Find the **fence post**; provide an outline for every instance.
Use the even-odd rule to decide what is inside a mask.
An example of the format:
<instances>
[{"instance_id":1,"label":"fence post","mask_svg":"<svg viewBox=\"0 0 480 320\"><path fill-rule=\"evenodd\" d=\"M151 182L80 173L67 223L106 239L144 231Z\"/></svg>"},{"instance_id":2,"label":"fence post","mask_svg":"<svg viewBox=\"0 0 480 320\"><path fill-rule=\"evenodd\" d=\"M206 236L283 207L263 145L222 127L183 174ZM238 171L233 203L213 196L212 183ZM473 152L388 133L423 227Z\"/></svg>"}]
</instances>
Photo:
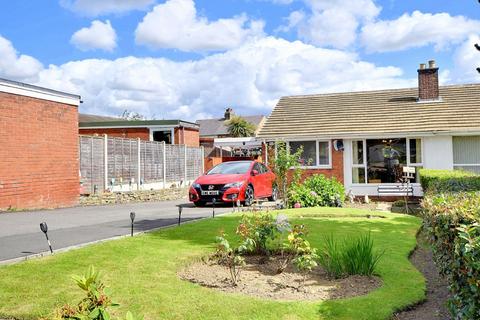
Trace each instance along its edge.
<instances>
[{"instance_id":1,"label":"fence post","mask_svg":"<svg viewBox=\"0 0 480 320\"><path fill-rule=\"evenodd\" d=\"M164 190L166 187L166 182L167 184L166 177L167 170L166 165L166 145L165 141L162 142L163 146L163 184Z\"/></svg>"},{"instance_id":2,"label":"fence post","mask_svg":"<svg viewBox=\"0 0 480 320\"><path fill-rule=\"evenodd\" d=\"M204 160L205 162L204 151L204 146L201 146L201 166L200 170L199 175L202 175L205 171L205 165Z\"/></svg>"},{"instance_id":3,"label":"fence post","mask_svg":"<svg viewBox=\"0 0 480 320\"><path fill-rule=\"evenodd\" d=\"M140 138L137 138L137 190L140 190L141 182L141 146L141 142Z\"/></svg>"},{"instance_id":4,"label":"fence post","mask_svg":"<svg viewBox=\"0 0 480 320\"><path fill-rule=\"evenodd\" d=\"M108 138L107 134L104 134L104 191L105 193L108 188Z\"/></svg>"},{"instance_id":5,"label":"fence post","mask_svg":"<svg viewBox=\"0 0 480 320\"><path fill-rule=\"evenodd\" d=\"M187 171L187 146L185 143L184 148L184 187L188 186L187 185L187 180L188 176Z\"/></svg>"}]
</instances>

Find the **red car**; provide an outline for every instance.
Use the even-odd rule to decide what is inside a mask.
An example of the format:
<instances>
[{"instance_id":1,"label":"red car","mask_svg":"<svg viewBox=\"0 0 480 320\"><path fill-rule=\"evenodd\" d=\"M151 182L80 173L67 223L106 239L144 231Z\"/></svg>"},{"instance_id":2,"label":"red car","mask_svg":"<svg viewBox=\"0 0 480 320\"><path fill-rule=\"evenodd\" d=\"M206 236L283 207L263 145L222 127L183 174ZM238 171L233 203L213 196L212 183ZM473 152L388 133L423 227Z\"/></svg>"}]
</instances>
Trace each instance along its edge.
<instances>
[{"instance_id":1,"label":"red car","mask_svg":"<svg viewBox=\"0 0 480 320\"><path fill-rule=\"evenodd\" d=\"M268 198L272 201L277 200L278 190L275 183L275 175L268 167L261 163L256 161L232 161L222 163L214 167L205 174L196 179L190 188L189 193L189 199L197 206L203 206L207 203L212 202L235 202L239 200L249 207L256 198Z\"/></svg>"}]
</instances>

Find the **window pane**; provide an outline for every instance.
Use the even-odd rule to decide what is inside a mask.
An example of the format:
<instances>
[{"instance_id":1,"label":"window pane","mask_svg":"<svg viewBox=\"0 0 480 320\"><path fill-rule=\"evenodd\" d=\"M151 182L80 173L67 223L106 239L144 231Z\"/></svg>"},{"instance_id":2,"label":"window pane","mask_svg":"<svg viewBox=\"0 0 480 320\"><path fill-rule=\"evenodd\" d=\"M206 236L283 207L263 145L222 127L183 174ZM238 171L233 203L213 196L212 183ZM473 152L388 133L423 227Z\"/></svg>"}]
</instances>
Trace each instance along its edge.
<instances>
[{"instance_id":1,"label":"window pane","mask_svg":"<svg viewBox=\"0 0 480 320\"><path fill-rule=\"evenodd\" d=\"M365 183L365 169L363 168L352 168L352 182L355 183Z\"/></svg>"},{"instance_id":2,"label":"window pane","mask_svg":"<svg viewBox=\"0 0 480 320\"><path fill-rule=\"evenodd\" d=\"M300 164L303 166L315 166L317 165L316 160L316 142L314 141L297 141L293 142L290 142L290 151L291 153L295 153L302 145L303 147L303 151L300 160Z\"/></svg>"},{"instance_id":3,"label":"window pane","mask_svg":"<svg viewBox=\"0 0 480 320\"><path fill-rule=\"evenodd\" d=\"M319 164L322 165L329 165L329 142L321 141L323 142L319 142Z\"/></svg>"},{"instance_id":4,"label":"window pane","mask_svg":"<svg viewBox=\"0 0 480 320\"><path fill-rule=\"evenodd\" d=\"M410 163L414 164L418 163L422 163L422 159L421 154L422 156L421 143L421 139L411 139L409 140L410 150Z\"/></svg>"},{"instance_id":5,"label":"window pane","mask_svg":"<svg viewBox=\"0 0 480 320\"><path fill-rule=\"evenodd\" d=\"M456 170L459 170L471 172L476 174L480 174L480 165L478 166L454 166L455 171Z\"/></svg>"},{"instance_id":6,"label":"window pane","mask_svg":"<svg viewBox=\"0 0 480 320\"><path fill-rule=\"evenodd\" d=\"M406 138L400 139L383 139L367 140L367 155L368 183L399 183L404 172L402 168L406 165Z\"/></svg>"},{"instance_id":7,"label":"window pane","mask_svg":"<svg viewBox=\"0 0 480 320\"><path fill-rule=\"evenodd\" d=\"M470 136L468 137L453 137L453 148L454 164L480 164L480 136Z\"/></svg>"},{"instance_id":8,"label":"window pane","mask_svg":"<svg viewBox=\"0 0 480 320\"><path fill-rule=\"evenodd\" d=\"M353 164L364 164L363 154L363 141L354 141L352 142L353 152Z\"/></svg>"}]
</instances>

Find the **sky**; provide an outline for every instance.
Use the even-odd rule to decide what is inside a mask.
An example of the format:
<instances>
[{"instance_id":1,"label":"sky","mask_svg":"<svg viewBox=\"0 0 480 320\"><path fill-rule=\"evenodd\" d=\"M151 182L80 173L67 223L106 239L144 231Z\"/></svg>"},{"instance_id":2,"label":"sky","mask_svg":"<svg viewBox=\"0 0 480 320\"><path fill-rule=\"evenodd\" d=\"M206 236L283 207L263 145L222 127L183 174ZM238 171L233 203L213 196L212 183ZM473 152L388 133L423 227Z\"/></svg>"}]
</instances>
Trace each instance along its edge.
<instances>
[{"instance_id":1,"label":"sky","mask_svg":"<svg viewBox=\"0 0 480 320\"><path fill-rule=\"evenodd\" d=\"M225 107L232 107L237 114L249 115L260 114L268 115L281 96L410 87L417 86L417 71L419 64L434 58L440 68L441 85L480 82L480 76L475 69L480 66L480 51L476 51L473 45L480 42L480 4L474 0L173 0L17 0L2 2L0 6L0 77L81 95L83 100L79 112L103 115L120 115L125 110L137 112L149 118L194 120L222 116Z\"/></svg>"}]
</instances>

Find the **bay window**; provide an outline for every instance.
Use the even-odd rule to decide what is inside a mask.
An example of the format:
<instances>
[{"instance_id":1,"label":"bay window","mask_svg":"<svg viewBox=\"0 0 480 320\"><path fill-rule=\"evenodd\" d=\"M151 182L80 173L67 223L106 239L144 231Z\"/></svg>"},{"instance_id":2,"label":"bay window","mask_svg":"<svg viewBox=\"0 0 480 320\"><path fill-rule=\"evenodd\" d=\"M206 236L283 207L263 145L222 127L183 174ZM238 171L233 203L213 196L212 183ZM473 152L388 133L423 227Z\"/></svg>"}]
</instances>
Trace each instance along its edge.
<instances>
[{"instance_id":1,"label":"bay window","mask_svg":"<svg viewBox=\"0 0 480 320\"><path fill-rule=\"evenodd\" d=\"M367 183L372 184L395 183L400 183L403 175L403 166L417 167L417 175L416 182L418 182L418 169L422 167L422 139L398 138L389 138L387 139L374 139L358 140L352 141L352 183L358 184Z\"/></svg>"},{"instance_id":2,"label":"bay window","mask_svg":"<svg viewBox=\"0 0 480 320\"><path fill-rule=\"evenodd\" d=\"M302 167L323 168L331 168L331 150L330 141L320 140L306 140L304 141L290 141L288 144L290 153L295 153L299 148L303 148L300 158L300 164Z\"/></svg>"}]
</instances>

